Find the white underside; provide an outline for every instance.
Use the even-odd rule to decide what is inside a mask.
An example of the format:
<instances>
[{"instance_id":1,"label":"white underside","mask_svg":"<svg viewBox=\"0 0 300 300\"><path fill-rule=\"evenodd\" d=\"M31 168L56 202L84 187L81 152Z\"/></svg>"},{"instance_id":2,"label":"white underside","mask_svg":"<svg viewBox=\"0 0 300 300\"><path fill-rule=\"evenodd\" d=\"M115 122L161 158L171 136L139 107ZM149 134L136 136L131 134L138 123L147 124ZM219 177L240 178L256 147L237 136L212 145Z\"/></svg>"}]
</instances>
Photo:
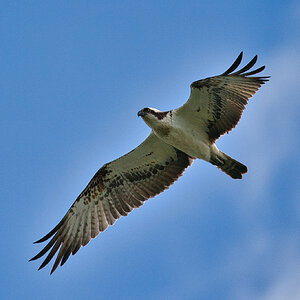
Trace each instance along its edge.
<instances>
[{"instance_id":1,"label":"white underside","mask_svg":"<svg viewBox=\"0 0 300 300\"><path fill-rule=\"evenodd\" d=\"M173 116L172 120L172 124L169 124L168 129L168 134L165 134L158 129L157 130L153 130L156 135L165 142L173 146L187 154L192 157L210 161L211 152L218 153L219 151L215 144L211 144L206 133L199 128L199 124L194 124L188 120L174 116Z\"/></svg>"}]
</instances>

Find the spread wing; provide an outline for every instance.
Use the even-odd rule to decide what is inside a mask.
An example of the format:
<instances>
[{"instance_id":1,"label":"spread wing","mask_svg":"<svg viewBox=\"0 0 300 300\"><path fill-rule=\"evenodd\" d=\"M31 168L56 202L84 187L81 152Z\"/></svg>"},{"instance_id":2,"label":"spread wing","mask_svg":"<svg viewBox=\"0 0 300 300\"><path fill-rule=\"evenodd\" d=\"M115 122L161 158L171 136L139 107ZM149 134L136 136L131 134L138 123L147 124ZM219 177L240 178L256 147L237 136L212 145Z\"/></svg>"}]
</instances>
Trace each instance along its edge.
<instances>
[{"instance_id":1,"label":"spread wing","mask_svg":"<svg viewBox=\"0 0 300 300\"><path fill-rule=\"evenodd\" d=\"M268 81L269 76L257 77L250 77L264 70L265 66L263 66L254 70L250 70L255 64L257 60L257 55L245 66L238 71L234 72L241 63L243 53L242 51L238 57L229 69L222 74L218 76L207 78L203 80L196 81L191 84L191 92L190 97L186 103L174 112L178 115L187 118L193 122L198 123L199 127L205 130L211 142L213 142L225 133L226 133L236 126L248 101L248 99L254 95L261 85Z\"/></svg>"},{"instance_id":2,"label":"spread wing","mask_svg":"<svg viewBox=\"0 0 300 300\"><path fill-rule=\"evenodd\" d=\"M115 222L121 216L125 216L134 209L142 205L144 201L162 192L167 188L181 176L186 167L192 163L192 159L187 155L179 150L165 143L151 133L147 139L139 146L132 151L116 160L104 165L95 175L82 193L81 193L63 218L54 229L35 243L41 243L51 238L47 245L34 257L30 260L35 260L41 257L51 250L39 269L47 265L58 251L51 273L56 269L59 264L64 265L72 252L73 256L81 246L85 246L89 241Z\"/></svg>"}]
</instances>

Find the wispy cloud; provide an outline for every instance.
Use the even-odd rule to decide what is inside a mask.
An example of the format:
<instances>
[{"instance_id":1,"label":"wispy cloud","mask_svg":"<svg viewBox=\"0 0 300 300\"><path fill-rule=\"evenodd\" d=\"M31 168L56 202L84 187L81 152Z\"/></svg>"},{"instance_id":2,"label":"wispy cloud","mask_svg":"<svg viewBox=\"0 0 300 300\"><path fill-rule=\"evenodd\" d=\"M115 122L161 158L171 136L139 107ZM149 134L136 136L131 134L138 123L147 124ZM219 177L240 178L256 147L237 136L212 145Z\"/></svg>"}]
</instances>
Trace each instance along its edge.
<instances>
[{"instance_id":1,"label":"wispy cloud","mask_svg":"<svg viewBox=\"0 0 300 300\"><path fill-rule=\"evenodd\" d=\"M182 270L182 276L160 291L159 295L155 295L156 300L172 295L173 299L192 298L198 295L206 295L213 281L218 286L226 285L226 294L222 295L223 299L235 299L242 300L259 299L263 300L300 299L300 246L298 230L300 219L300 213L293 213L293 220L287 220L283 224L272 212L280 213L280 208L276 207L276 198L279 193L284 207L284 200L293 212L299 210L299 185L296 180L296 166L300 161L295 159L298 145L299 127L297 123L299 111L299 78L297 66L300 66L300 49L295 46L295 41L292 37L289 42L277 48L265 63L267 67L265 74L273 76L255 97L255 105L250 104L244 116L247 120L241 123L242 128L226 138L223 146L227 147L228 152L242 152L241 156L246 157L250 171L245 178L245 183L240 185L240 195L241 201L231 203L235 212L243 236L239 241L235 240L224 255L221 263L211 267L204 272L198 270L199 264L175 265ZM287 182L287 199L282 188L286 176L282 174L286 164L290 164ZM231 142L237 137L246 141L238 145ZM199 286L199 278L201 278L201 286ZM250 140L251 144L244 144ZM294 221L294 225L287 224ZM226 182L223 189L227 188Z\"/></svg>"},{"instance_id":2,"label":"wispy cloud","mask_svg":"<svg viewBox=\"0 0 300 300\"><path fill-rule=\"evenodd\" d=\"M272 208L275 204L272 199L278 193L285 194L281 187L286 178L288 182L288 198L281 196L283 201L295 211L299 210L298 202L300 193L299 183L296 178L297 174L292 171L296 166L300 167L297 155L299 144L299 127L297 123L299 111L299 78L297 66L300 66L300 52L293 39L289 44L279 48L267 62L268 70L272 76L269 85L256 100L255 110L251 111L248 122L252 125L245 129L246 134L253 142L251 146L243 150L247 152L248 163L251 167L247 185L243 192L243 201L236 204L242 221L246 219L250 226L258 227L258 230L245 232L248 237L243 249L236 249L229 258L230 267L224 263L224 272L230 272L229 276L238 275L236 289L233 289L232 299L265 299L269 300L294 299L299 299L300 295L300 251L298 226L285 226L273 228L263 223L253 223L260 209ZM262 289L257 289L250 283L259 279L265 280ZM284 175L279 173L288 162L291 172ZM294 213L293 217L296 224L300 221L299 213ZM248 276L246 281L241 279L243 273ZM282 181L277 182L279 174ZM239 269L242 265L247 271Z\"/></svg>"},{"instance_id":3,"label":"wispy cloud","mask_svg":"<svg viewBox=\"0 0 300 300\"><path fill-rule=\"evenodd\" d=\"M299 258L296 263L294 259L295 256L293 255L291 260L287 262L285 267L281 271L270 287L263 295L257 298L259 300L282 300L284 299L295 300L299 299L300 295L300 284L299 286L300 278L300 265Z\"/></svg>"},{"instance_id":4,"label":"wispy cloud","mask_svg":"<svg viewBox=\"0 0 300 300\"><path fill-rule=\"evenodd\" d=\"M300 66L300 56L298 51L291 44L283 48L279 48L266 63L268 67L266 73L272 76L270 81L255 98L255 105L251 106L245 115L247 122L250 126L243 125L243 133L247 140L253 141L246 148L241 145L240 151L246 152L247 161L251 167L251 171L247 176L249 177L247 187L244 191L244 196L253 202L256 199L260 199L266 195L274 176L280 169L283 163L295 156L295 151L299 142L298 137L298 132L297 121L299 108L298 85L298 70L296 66ZM298 163L294 159L292 163ZM293 188L298 189L297 184Z\"/></svg>"}]
</instances>

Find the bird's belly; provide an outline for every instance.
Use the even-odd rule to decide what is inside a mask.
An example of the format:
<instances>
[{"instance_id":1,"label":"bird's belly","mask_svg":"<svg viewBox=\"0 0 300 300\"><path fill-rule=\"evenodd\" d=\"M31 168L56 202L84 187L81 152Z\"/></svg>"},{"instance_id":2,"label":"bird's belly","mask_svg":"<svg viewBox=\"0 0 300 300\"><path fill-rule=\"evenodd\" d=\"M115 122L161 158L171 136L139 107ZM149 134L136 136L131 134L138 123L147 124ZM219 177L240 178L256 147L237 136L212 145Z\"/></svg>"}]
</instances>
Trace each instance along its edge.
<instances>
[{"instance_id":1,"label":"bird's belly","mask_svg":"<svg viewBox=\"0 0 300 300\"><path fill-rule=\"evenodd\" d=\"M177 128L173 128L169 130L167 135L162 136L158 135L163 141L173 146L187 154L192 157L203 159L209 161L210 157L210 144L207 138L203 136L196 131L192 129L182 131L184 130Z\"/></svg>"}]
</instances>

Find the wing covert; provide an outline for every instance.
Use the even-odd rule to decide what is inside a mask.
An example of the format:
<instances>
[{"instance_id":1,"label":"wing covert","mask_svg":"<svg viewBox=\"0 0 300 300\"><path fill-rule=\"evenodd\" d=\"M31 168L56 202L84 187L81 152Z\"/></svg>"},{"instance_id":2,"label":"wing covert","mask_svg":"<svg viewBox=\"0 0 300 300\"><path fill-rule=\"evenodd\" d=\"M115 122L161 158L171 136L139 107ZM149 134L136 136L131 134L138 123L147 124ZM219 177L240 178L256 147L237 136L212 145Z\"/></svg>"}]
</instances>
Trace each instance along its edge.
<instances>
[{"instance_id":1,"label":"wing covert","mask_svg":"<svg viewBox=\"0 0 300 300\"><path fill-rule=\"evenodd\" d=\"M186 117L195 122L205 130L211 142L213 142L225 133L230 131L236 126L249 99L254 95L261 85L268 81L269 76L253 77L248 76L254 75L264 70L265 66L263 66L254 70L250 70L255 64L257 60L257 55L245 66L234 73L242 61L243 51L239 56L227 71L220 75L193 82L191 85L191 95L187 102L182 106L176 110L176 114Z\"/></svg>"},{"instance_id":2,"label":"wing covert","mask_svg":"<svg viewBox=\"0 0 300 300\"><path fill-rule=\"evenodd\" d=\"M139 146L132 151L116 160L104 165L94 176L82 193L78 197L66 214L56 227L35 243L40 243L45 241L51 239L45 247L34 257L30 260L36 260L51 250L41 265L39 269L45 267L51 260L58 251L58 253L51 272L52 274L59 264L63 265L67 260L71 254L75 254L79 250L81 246L85 246L90 240L106 229L109 225L113 225L120 216L125 216L134 209L142 205L144 201L158 194L167 188L182 175L183 171L192 163L192 159L184 153L177 149L165 143L151 133L147 139Z\"/></svg>"}]
</instances>

